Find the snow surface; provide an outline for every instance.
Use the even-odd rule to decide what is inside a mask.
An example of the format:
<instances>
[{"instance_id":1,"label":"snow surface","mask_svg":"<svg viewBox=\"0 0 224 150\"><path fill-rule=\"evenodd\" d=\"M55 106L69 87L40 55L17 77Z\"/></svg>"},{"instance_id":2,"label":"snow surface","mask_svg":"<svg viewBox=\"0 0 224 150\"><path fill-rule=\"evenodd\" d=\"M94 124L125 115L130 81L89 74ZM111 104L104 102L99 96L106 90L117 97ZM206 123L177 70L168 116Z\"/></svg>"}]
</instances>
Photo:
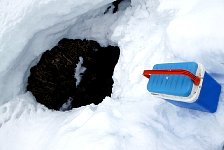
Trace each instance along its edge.
<instances>
[{"instance_id":1,"label":"snow surface","mask_svg":"<svg viewBox=\"0 0 224 150\"><path fill-rule=\"evenodd\" d=\"M213 114L176 107L161 99L152 97L146 89L147 79L141 75L144 69L150 69L155 63L187 61L196 61L203 64L208 72L220 83L224 86L224 27L224 0L132 0L130 6L127 0L122 5L122 10L114 14L110 12L103 14L112 0L84 0L80 1L68 0L62 2L58 0L26 0L16 1L0 0L0 9L0 86L0 150L70 150L74 149L85 150L137 150L222 150L224 142L224 97L222 92L217 112ZM92 104L64 112L50 110L36 102L31 93L25 91L29 69L38 62L42 52L53 47L62 37L69 38L86 38L96 40L103 45L118 45L122 51L113 75L114 83L111 97L107 97L97 106Z\"/></svg>"}]
</instances>

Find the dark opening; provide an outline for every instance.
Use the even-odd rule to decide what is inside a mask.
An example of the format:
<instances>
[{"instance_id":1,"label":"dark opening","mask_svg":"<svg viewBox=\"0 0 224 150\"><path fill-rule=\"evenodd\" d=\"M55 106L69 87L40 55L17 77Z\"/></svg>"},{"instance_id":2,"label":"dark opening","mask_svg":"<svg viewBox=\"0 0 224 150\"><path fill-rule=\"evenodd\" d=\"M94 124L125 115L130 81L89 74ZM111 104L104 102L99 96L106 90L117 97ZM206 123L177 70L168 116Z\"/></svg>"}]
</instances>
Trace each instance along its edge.
<instances>
[{"instance_id":1,"label":"dark opening","mask_svg":"<svg viewBox=\"0 0 224 150\"><path fill-rule=\"evenodd\" d=\"M110 5L111 6L108 6L104 13L105 14L111 11L113 13L117 13L119 11L121 10L119 9L123 10L130 6L131 4L131 0L117 0L113 1Z\"/></svg>"},{"instance_id":2,"label":"dark opening","mask_svg":"<svg viewBox=\"0 0 224 150\"><path fill-rule=\"evenodd\" d=\"M101 47L96 41L89 40L71 39L62 39L58 44L58 45L47 51L43 53L41 58L37 65L31 68L30 73L28 80L27 90L32 92L38 102L42 104L51 109L64 111L76 107L84 106L92 103L99 104L107 96L111 96L113 81L112 77L115 65L116 65L120 54L120 49L116 46Z\"/></svg>"}]
</instances>

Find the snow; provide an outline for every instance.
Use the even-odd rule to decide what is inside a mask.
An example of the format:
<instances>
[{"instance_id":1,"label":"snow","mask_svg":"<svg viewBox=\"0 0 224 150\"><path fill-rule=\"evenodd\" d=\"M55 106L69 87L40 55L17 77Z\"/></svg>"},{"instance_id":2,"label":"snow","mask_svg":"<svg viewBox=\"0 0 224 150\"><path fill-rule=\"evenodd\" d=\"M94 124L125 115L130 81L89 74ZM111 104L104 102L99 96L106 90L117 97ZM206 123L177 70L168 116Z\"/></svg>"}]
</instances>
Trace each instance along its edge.
<instances>
[{"instance_id":1,"label":"snow","mask_svg":"<svg viewBox=\"0 0 224 150\"><path fill-rule=\"evenodd\" d=\"M59 110L61 111L65 111L73 109L72 108L72 101L75 100L71 97L70 96L64 104L63 104Z\"/></svg>"},{"instance_id":2,"label":"snow","mask_svg":"<svg viewBox=\"0 0 224 150\"><path fill-rule=\"evenodd\" d=\"M82 76L83 72L84 73L86 69L85 67L82 67L83 62L83 58L81 57L79 57L79 61L77 65L76 66L74 76L76 80L76 86L78 86L81 80Z\"/></svg>"},{"instance_id":3,"label":"snow","mask_svg":"<svg viewBox=\"0 0 224 150\"><path fill-rule=\"evenodd\" d=\"M224 27L224 2L220 0L131 0L131 6L127 0L121 5L122 10L114 14L110 11L104 14L112 0L78 1L70 0L61 2L57 0L31 0L14 1L0 0L0 61L0 146L0 150L67 150L76 149L87 150L91 149L104 150L134 150L138 149L145 150L222 150L224 142L224 104L222 91L217 112L213 114L176 107L161 99L152 97L146 89L147 79L142 74L144 69L151 69L155 63L187 61L196 61L204 65L208 73L224 86L224 60ZM53 47L62 37L69 38L84 38L96 40L102 45L118 45L122 51L113 75L114 83L111 97L107 97L98 105L89 105L63 112L50 110L35 101L31 93L25 91L26 83L30 68L37 63L42 52Z\"/></svg>"}]
</instances>

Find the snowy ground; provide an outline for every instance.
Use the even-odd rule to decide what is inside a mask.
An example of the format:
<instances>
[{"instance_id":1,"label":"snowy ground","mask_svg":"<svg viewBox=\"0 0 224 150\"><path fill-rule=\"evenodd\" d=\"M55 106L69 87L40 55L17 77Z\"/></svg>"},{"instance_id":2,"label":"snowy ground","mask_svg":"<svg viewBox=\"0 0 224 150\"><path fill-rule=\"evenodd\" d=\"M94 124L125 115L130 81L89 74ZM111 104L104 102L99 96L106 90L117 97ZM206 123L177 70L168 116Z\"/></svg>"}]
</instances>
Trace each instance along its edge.
<instances>
[{"instance_id":1,"label":"snowy ground","mask_svg":"<svg viewBox=\"0 0 224 150\"><path fill-rule=\"evenodd\" d=\"M220 83L224 85L224 11L224 0L136 0L132 0L131 6L127 0L122 6L120 11L114 14L110 12L103 14L112 0L78 1L70 0L63 2L56 0L25 0L17 1L0 0L0 7L0 98L0 150L70 150L74 149L85 150L137 150L222 150L224 142L224 96L222 91L217 113L212 114L176 107L160 99L152 97L146 89L147 79L141 75L144 69L151 69L155 63L184 61L196 61L202 63L210 74ZM65 112L52 111L39 104L37 104L31 94L25 91L26 83L30 67L36 64L42 52L53 47L62 37L73 38L85 38L97 40L103 45L111 44L118 45L121 49L121 55L113 76L114 82L112 97L106 97L102 103L97 106L91 105Z\"/></svg>"}]
</instances>

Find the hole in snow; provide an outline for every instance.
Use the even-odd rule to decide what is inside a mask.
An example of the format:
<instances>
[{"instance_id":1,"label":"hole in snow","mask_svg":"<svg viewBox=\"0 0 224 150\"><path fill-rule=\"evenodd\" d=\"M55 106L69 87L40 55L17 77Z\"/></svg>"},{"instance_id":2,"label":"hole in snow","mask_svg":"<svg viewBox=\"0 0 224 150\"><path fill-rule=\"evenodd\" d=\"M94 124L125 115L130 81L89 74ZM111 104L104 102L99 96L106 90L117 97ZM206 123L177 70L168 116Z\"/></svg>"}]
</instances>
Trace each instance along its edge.
<instances>
[{"instance_id":1,"label":"hole in snow","mask_svg":"<svg viewBox=\"0 0 224 150\"><path fill-rule=\"evenodd\" d=\"M37 101L51 109L59 110L64 111L76 107L84 106L92 103L98 104L107 96L111 96L113 81L112 77L114 68L118 60L120 53L119 47L115 46L101 47L96 41L88 40L82 40L78 39L74 40L70 39L63 39L53 48L43 53L41 58L37 65L31 68L30 73L28 80L27 90L32 92L35 97Z\"/></svg>"},{"instance_id":2,"label":"hole in snow","mask_svg":"<svg viewBox=\"0 0 224 150\"><path fill-rule=\"evenodd\" d=\"M125 10L127 7L131 6L131 0L116 0L112 2L110 6L109 5L104 13L105 14L109 12L111 12L115 13L121 10Z\"/></svg>"}]
</instances>

